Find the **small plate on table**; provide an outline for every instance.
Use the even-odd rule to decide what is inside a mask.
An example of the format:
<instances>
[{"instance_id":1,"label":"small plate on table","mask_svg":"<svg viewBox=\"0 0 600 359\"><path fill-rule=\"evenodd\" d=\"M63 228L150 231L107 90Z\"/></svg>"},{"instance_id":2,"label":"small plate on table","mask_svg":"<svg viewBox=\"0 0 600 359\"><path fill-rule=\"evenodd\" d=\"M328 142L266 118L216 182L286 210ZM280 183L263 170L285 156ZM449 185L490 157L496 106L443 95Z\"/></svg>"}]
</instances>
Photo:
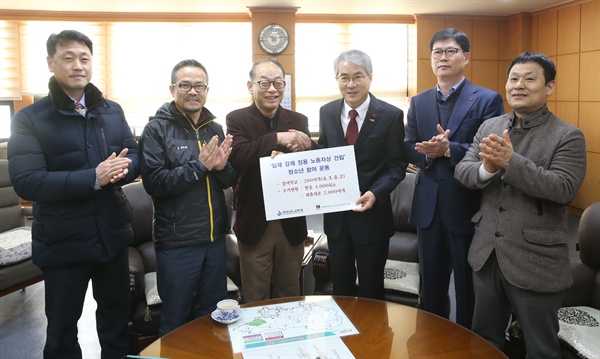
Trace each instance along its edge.
<instances>
[{"instance_id":1,"label":"small plate on table","mask_svg":"<svg viewBox=\"0 0 600 359\"><path fill-rule=\"evenodd\" d=\"M242 312L241 309L237 308L233 313L233 315L222 315L218 309L214 310L211 314L212 319L222 324L230 324L235 322L242 316Z\"/></svg>"}]
</instances>

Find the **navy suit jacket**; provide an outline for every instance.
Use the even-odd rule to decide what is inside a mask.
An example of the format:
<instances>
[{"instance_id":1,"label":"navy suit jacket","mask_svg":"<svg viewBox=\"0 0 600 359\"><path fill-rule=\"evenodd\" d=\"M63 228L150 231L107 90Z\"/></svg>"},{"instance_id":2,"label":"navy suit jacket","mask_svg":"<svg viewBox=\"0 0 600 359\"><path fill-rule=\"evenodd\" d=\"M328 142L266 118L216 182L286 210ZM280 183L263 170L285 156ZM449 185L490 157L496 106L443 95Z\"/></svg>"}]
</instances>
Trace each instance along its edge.
<instances>
[{"instance_id":1,"label":"navy suit jacket","mask_svg":"<svg viewBox=\"0 0 600 359\"><path fill-rule=\"evenodd\" d=\"M437 126L439 119L436 88L429 89L412 98L407 117L405 145L411 162L420 168L415 179L415 188L409 222L419 228L427 228L431 223L437 206L443 215L442 220L451 231L458 234L471 233L475 230L471 219L480 206L480 191L467 189L454 179L454 168L462 159L470 146L479 127L484 120L503 114L503 103L500 94L485 88L474 85L465 79L465 83L460 93L447 126L450 131L450 158L442 157L427 162L426 156L415 151L415 143L429 140L438 133Z\"/></svg>"},{"instance_id":2,"label":"navy suit jacket","mask_svg":"<svg viewBox=\"0 0 600 359\"><path fill-rule=\"evenodd\" d=\"M324 215L324 230L328 237L336 238L340 236L342 225L347 225L354 240L364 243L376 240L387 240L394 234L391 206L389 198L390 194L404 177L408 161L403 149L404 127L402 110L376 98L370 93L371 100L366 119L365 118L354 146L360 190L362 194L370 190L376 197L376 203L372 208L364 212L355 212L351 211L328 213ZM339 99L322 106L320 110L320 133L318 144L326 148L346 146L346 142L341 123L341 113L344 103L344 99ZM344 215L349 216L345 224Z\"/></svg>"}]
</instances>

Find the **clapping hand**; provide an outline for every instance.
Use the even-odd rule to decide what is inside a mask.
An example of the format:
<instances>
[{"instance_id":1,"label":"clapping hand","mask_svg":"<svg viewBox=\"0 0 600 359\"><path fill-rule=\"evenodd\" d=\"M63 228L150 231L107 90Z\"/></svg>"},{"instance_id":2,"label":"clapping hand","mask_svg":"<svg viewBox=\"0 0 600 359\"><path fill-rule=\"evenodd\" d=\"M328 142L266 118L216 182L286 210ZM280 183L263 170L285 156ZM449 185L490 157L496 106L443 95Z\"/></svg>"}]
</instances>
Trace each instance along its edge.
<instances>
[{"instance_id":1,"label":"clapping hand","mask_svg":"<svg viewBox=\"0 0 600 359\"><path fill-rule=\"evenodd\" d=\"M214 169L218 171L222 170L226 165L232 150L232 141L233 139L231 135L227 135L226 137L219 147L218 143L218 136L214 135L209 142L202 147L198 160L210 171Z\"/></svg>"},{"instance_id":2,"label":"clapping hand","mask_svg":"<svg viewBox=\"0 0 600 359\"><path fill-rule=\"evenodd\" d=\"M107 159L99 164L96 168L96 173L98 180L98 184L103 187L109 183L115 183L125 177L128 172L128 167L132 159L126 158L129 149L125 148L117 155L113 152Z\"/></svg>"}]
</instances>

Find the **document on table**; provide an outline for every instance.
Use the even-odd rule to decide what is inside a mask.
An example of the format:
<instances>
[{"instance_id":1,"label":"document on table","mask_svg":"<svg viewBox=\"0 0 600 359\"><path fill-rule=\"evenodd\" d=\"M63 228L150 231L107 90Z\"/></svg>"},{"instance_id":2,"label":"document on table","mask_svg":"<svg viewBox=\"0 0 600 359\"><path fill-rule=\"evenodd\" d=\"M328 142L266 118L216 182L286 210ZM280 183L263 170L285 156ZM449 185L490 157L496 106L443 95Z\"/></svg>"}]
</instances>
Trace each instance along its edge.
<instances>
[{"instance_id":1,"label":"document on table","mask_svg":"<svg viewBox=\"0 0 600 359\"><path fill-rule=\"evenodd\" d=\"M296 342L283 345L242 351L243 358L246 359L326 359L351 359L355 358L340 337L334 336L299 342Z\"/></svg>"},{"instance_id":2,"label":"document on table","mask_svg":"<svg viewBox=\"0 0 600 359\"><path fill-rule=\"evenodd\" d=\"M319 297L309 298L302 301L297 301L268 305L244 308L242 310L242 317L234 323L228 325L228 329L233 351L235 353L251 350L272 348L280 346L333 337L338 337L356 334L360 333L332 297Z\"/></svg>"},{"instance_id":3,"label":"document on table","mask_svg":"<svg viewBox=\"0 0 600 359\"><path fill-rule=\"evenodd\" d=\"M260 166L266 217L267 220L273 220L348 210L360 207L354 203L360 196L354 149L352 145L332 148L291 153L279 155L272 159L268 157L260 158Z\"/></svg>"}]
</instances>

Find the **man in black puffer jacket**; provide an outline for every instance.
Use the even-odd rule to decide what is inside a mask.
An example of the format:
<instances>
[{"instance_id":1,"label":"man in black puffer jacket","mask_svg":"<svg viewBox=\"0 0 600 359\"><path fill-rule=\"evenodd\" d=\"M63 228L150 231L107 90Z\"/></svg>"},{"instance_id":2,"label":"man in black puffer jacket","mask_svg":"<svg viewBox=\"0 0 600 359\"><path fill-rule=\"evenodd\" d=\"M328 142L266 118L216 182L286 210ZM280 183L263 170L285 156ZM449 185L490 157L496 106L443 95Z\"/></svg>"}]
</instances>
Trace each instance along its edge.
<instances>
[{"instance_id":1,"label":"man in black puffer jacket","mask_svg":"<svg viewBox=\"0 0 600 359\"><path fill-rule=\"evenodd\" d=\"M92 71L92 41L86 36L74 30L66 30L57 35L52 33L47 42L48 68L54 74L49 83L49 95L18 112L11 123L11 136L8 143L9 170L14 189L21 198L33 201L32 248L32 261L44 271L46 316L48 320L46 344L44 350L44 358L81 358L82 354L77 337L77 322L81 315L88 283L91 279L98 308L96 314L98 332L103 358L120 358L129 353L129 343L126 329L130 308L129 280L127 247L133 239L131 224L132 210L120 187L138 177L138 159L137 144L125 119L123 111L117 103L104 99L101 92L90 82Z\"/></svg>"},{"instance_id":2,"label":"man in black puffer jacket","mask_svg":"<svg viewBox=\"0 0 600 359\"><path fill-rule=\"evenodd\" d=\"M228 217L223 190L235 184L237 179L233 168L227 160L231 152L232 136L225 137L222 127L214 121L216 117L204 107L208 92L208 76L205 67L196 60L183 60L172 69L170 91L175 101L164 104L146 126L140 140L140 166L145 189L152 196L154 205L154 238L157 266L157 284L162 303L162 309L159 335L162 336L192 319L208 314L216 308L216 303L226 297L227 267L225 239Z\"/></svg>"}]
</instances>

